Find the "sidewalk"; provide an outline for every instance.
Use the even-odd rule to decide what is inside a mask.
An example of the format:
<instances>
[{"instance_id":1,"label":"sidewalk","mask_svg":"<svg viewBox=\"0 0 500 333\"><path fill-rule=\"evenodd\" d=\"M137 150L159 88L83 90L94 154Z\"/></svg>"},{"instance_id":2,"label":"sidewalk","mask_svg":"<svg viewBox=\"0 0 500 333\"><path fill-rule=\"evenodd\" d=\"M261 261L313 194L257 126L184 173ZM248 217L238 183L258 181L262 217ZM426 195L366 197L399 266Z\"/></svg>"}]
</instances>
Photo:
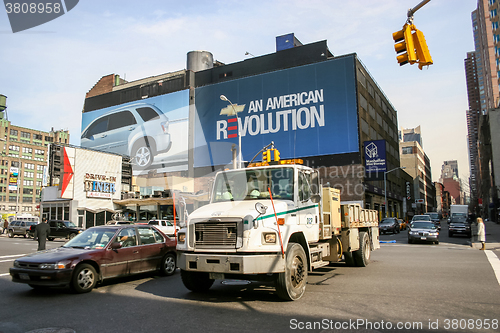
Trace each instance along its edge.
<instances>
[{"instance_id":1,"label":"sidewalk","mask_svg":"<svg viewBox=\"0 0 500 333\"><path fill-rule=\"evenodd\" d=\"M484 222L485 226L486 238L486 244L485 248L488 250L500 250L500 225L494 222L488 221ZM473 248L477 249L481 249L481 244L477 239L477 224L472 222L471 229L472 235L470 244Z\"/></svg>"}]
</instances>

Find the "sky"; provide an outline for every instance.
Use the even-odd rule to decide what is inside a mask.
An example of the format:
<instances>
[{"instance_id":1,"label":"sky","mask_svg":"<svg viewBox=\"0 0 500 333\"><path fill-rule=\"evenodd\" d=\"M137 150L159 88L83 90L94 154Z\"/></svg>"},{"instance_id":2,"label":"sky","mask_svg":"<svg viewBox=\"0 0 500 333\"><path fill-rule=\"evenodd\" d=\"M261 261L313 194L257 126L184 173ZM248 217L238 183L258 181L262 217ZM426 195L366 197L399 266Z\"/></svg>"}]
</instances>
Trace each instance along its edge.
<instances>
[{"instance_id":1,"label":"sky","mask_svg":"<svg viewBox=\"0 0 500 333\"><path fill-rule=\"evenodd\" d=\"M81 117L85 95L102 76L114 73L129 81L185 69L187 52L197 50L210 51L216 60L226 63L234 63L250 57L274 53L276 36L292 33L304 44L326 40L330 51L335 55L356 53L398 113L398 125L400 129L421 126L424 150L431 161L432 179L438 181L444 160L457 160L460 177L467 183L469 172L466 115L468 107L464 62L468 52L474 51L471 14L477 7L477 0L432 0L414 14L414 25L424 33L434 64L420 71L417 65L398 66L392 33L400 30L406 21L408 9L416 6L421 0L282 0L225 1L115 0L81 0L71 11L47 23L21 32L13 33L5 9L0 9L0 94L7 96L7 117L14 125L46 131L63 129L70 131L70 144L80 145Z\"/></svg>"}]
</instances>

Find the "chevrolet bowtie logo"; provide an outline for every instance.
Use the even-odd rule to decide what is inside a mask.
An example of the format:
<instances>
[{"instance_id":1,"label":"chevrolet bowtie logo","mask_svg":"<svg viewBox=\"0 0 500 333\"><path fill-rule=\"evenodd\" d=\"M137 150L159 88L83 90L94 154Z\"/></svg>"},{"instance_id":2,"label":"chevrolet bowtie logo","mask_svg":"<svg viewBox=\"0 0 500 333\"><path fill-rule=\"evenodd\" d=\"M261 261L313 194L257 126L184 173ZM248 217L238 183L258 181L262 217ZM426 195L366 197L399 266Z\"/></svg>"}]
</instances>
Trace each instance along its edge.
<instances>
[{"instance_id":1,"label":"chevrolet bowtie logo","mask_svg":"<svg viewBox=\"0 0 500 333\"><path fill-rule=\"evenodd\" d=\"M233 110L233 106L229 105L221 110L219 115L236 116L236 112L237 113L243 112L246 104L241 105L235 104L234 103L234 108Z\"/></svg>"}]
</instances>

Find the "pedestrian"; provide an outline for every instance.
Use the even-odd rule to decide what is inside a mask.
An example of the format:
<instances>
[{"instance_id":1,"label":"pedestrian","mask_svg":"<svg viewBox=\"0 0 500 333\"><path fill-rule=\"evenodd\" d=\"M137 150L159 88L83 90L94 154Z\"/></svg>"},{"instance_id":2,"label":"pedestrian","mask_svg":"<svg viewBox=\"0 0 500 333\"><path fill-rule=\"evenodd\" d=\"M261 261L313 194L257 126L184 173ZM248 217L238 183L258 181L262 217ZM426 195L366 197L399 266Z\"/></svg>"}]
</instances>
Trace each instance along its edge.
<instances>
[{"instance_id":1,"label":"pedestrian","mask_svg":"<svg viewBox=\"0 0 500 333\"><path fill-rule=\"evenodd\" d=\"M485 250L485 226L482 218L477 218L477 233L478 241L480 241L482 245L481 249L479 250Z\"/></svg>"},{"instance_id":2,"label":"pedestrian","mask_svg":"<svg viewBox=\"0 0 500 333\"><path fill-rule=\"evenodd\" d=\"M37 225L36 225L34 237L38 242L38 251L45 250L46 246L46 241L49 237L50 231L50 227L48 223L47 222L46 218L42 218L42 222Z\"/></svg>"},{"instance_id":3,"label":"pedestrian","mask_svg":"<svg viewBox=\"0 0 500 333\"><path fill-rule=\"evenodd\" d=\"M3 223L3 227L2 234L6 232L8 228L9 224L8 220L6 218Z\"/></svg>"}]
</instances>

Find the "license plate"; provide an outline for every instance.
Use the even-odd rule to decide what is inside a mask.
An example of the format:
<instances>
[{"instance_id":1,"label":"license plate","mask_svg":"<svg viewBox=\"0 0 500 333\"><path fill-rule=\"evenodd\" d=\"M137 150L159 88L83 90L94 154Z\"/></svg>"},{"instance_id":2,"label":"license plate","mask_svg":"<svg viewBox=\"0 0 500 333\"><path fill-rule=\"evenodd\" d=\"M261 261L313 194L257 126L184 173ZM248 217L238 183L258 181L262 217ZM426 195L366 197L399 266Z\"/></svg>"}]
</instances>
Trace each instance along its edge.
<instances>
[{"instance_id":1,"label":"license plate","mask_svg":"<svg viewBox=\"0 0 500 333\"><path fill-rule=\"evenodd\" d=\"M428 238L426 237L421 237L421 240L426 240Z\"/></svg>"},{"instance_id":2,"label":"license plate","mask_svg":"<svg viewBox=\"0 0 500 333\"><path fill-rule=\"evenodd\" d=\"M30 280L30 278L28 274L24 273L19 273L19 276L21 280Z\"/></svg>"},{"instance_id":3,"label":"license plate","mask_svg":"<svg viewBox=\"0 0 500 333\"><path fill-rule=\"evenodd\" d=\"M212 279L216 280L219 279L219 280L224 279L224 274L222 273L209 273L209 278Z\"/></svg>"}]
</instances>

